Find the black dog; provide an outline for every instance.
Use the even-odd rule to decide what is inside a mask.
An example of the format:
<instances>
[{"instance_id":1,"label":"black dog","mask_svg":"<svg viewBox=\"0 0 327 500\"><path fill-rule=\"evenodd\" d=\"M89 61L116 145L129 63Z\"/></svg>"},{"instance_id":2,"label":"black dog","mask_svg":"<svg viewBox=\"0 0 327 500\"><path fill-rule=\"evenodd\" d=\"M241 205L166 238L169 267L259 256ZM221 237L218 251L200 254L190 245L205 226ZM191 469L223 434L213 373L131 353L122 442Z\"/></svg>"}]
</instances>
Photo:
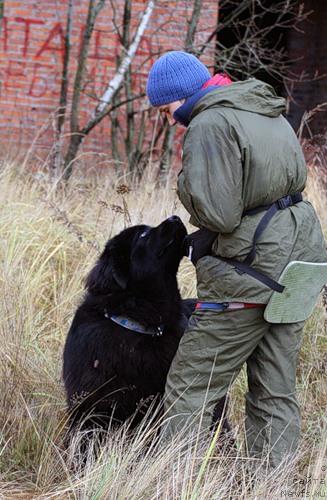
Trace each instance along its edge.
<instances>
[{"instance_id":1,"label":"black dog","mask_svg":"<svg viewBox=\"0 0 327 500\"><path fill-rule=\"evenodd\" d=\"M143 225L136 226L126 229L109 241L95 266L88 276L86 284L87 294L75 315L65 344L63 373L68 403L72 416L71 425L80 424L89 415L81 428L88 429L98 426L108 428L109 424L120 424L131 418L129 426L133 427L141 421L150 402L154 408L159 403L164 391L167 374L179 343L195 305L195 300L181 300L177 284L176 274L183 254L184 242L187 232L179 217L173 216L154 228ZM219 421L224 403L224 398L220 402L220 409L214 419ZM225 418L222 426L226 431L230 430Z\"/></svg>"},{"instance_id":2,"label":"black dog","mask_svg":"<svg viewBox=\"0 0 327 500\"><path fill-rule=\"evenodd\" d=\"M173 216L154 228L142 225L132 227L123 231L108 242L99 260L87 278L87 295L75 314L65 345L63 374L69 407L72 411L73 421L80 421L88 414L92 413L91 426L94 422L107 426L109 421L121 423L133 415L133 425L138 423L142 417L144 410L137 412L141 402L163 394L168 371L189 317L194 307L194 301L182 301L177 284L176 275L182 255L183 242L187 233L179 217Z\"/></svg>"}]
</instances>

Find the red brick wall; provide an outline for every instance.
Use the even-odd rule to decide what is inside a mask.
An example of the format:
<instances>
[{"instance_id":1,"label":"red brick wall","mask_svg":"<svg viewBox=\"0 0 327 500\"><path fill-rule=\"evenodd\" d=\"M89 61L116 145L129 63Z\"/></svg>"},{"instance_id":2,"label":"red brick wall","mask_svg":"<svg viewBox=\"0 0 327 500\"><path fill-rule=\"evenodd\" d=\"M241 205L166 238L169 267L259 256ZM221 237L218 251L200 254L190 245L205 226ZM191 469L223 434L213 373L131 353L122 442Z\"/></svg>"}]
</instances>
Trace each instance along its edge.
<instances>
[{"instance_id":1,"label":"red brick wall","mask_svg":"<svg viewBox=\"0 0 327 500\"><path fill-rule=\"evenodd\" d=\"M0 142L3 151L7 150L11 154L26 151L33 144L33 155L44 158L50 150L54 138L53 121L54 113L58 107L62 59L64 50L63 35L66 23L67 0L29 0L19 1L11 0L5 3L5 17L0 38L0 110L1 114L0 131ZM188 0L169 1L159 0L153 14L138 51L138 55L133 64L133 87L135 94L144 91L147 72L157 53L173 49L182 49L187 27L187 21L191 15L192 2ZM121 50L113 20L113 13L108 0L105 7L99 14L92 39L88 62L88 82L85 89L86 93L100 96L108 81L114 75L116 56ZM81 35L86 17L88 0L74 0L72 60L69 71L70 84L73 79ZM106 119L94 129L83 145L83 151L96 151L110 154L109 119ZM218 1L213 0L205 0L196 42L204 41L214 28L217 18ZM93 99L84 95L82 104L83 110L81 122L86 122L96 104ZM137 26L140 15L146 7L146 0L133 0L133 27ZM116 17L117 24L121 26L123 0L113 0L117 8ZM212 54L209 50L203 62L211 63Z\"/></svg>"}]
</instances>

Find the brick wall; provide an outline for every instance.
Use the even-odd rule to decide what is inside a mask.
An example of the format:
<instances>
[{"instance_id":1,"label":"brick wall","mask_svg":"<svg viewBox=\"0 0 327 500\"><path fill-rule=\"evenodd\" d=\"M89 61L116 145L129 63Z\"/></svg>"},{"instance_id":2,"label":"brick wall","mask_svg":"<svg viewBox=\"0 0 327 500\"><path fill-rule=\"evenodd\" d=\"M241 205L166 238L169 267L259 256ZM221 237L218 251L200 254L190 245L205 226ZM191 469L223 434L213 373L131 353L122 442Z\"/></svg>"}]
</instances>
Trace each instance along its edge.
<instances>
[{"instance_id":1,"label":"brick wall","mask_svg":"<svg viewBox=\"0 0 327 500\"><path fill-rule=\"evenodd\" d=\"M5 17L0 38L0 110L2 118L0 124L0 142L2 149L11 155L26 151L33 144L32 152L34 160L40 157L45 159L51 148L54 137L53 117L58 107L62 61L64 50L64 42L63 38L66 22L67 0L29 0L19 1L11 0L5 3ZM138 93L144 91L147 73L158 53L173 49L182 49L189 17L191 13L192 3L188 0L169 1L159 0L147 29L142 39L137 56L133 64L133 92ZM117 53L122 52L114 24L114 14L111 8L111 2L107 0L106 5L98 17L92 39L88 62L88 76L82 103L82 123L88 119L97 102L90 95L100 96L109 80L114 74ZM72 59L69 71L70 84L73 80L79 46L87 12L88 0L74 0L74 8L72 38ZM96 151L110 154L109 119L105 118L91 133L83 145L83 152ZM218 4L216 0L205 0L197 37L197 43L205 40L216 24ZM133 0L132 5L133 11L132 24L135 29L146 4L146 0ZM123 0L114 0L116 22L121 28ZM203 60L208 64L212 63L212 54L209 50Z\"/></svg>"}]
</instances>

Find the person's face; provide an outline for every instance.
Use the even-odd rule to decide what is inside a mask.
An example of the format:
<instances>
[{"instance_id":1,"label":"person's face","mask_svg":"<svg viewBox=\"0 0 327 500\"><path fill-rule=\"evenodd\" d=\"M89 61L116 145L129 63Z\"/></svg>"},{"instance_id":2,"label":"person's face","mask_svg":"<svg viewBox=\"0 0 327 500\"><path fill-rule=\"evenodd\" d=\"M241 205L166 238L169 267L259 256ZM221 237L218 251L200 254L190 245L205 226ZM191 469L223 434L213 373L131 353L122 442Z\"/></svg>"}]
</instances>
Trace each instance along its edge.
<instances>
[{"instance_id":1,"label":"person's face","mask_svg":"<svg viewBox=\"0 0 327 500\"><path fill-rule=\"evenodd\" d=\"M168 104L163 105L158 108L160 112L161 113L166 116L167 119L170 126L176 125L176 121L173 116L174 112L186 101L184 100L179 100Z\"/></svg>"}]
</instances>

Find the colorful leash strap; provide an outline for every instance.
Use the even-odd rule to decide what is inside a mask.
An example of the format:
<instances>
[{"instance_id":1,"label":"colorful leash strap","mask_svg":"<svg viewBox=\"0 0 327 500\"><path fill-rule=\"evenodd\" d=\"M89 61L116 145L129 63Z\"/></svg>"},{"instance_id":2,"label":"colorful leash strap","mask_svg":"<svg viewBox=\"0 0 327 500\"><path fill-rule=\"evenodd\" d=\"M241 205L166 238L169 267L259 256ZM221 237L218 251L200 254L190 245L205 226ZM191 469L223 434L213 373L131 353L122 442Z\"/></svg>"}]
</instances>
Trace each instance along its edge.
<instances>
[{"instance_id":1,"label":"colorful leash strap","mask_svg":"<svg viewBox=\"0 0 327 500\"><path fill-rule=\"evenodd\" d=\"M266 304L245 303L243 302L225 302L221 303L209 302L198 301L195 306L195 310L214 310L223 312L228 311L247 309L258 308L265 308Z\"/></svg>"}]
</instances>

